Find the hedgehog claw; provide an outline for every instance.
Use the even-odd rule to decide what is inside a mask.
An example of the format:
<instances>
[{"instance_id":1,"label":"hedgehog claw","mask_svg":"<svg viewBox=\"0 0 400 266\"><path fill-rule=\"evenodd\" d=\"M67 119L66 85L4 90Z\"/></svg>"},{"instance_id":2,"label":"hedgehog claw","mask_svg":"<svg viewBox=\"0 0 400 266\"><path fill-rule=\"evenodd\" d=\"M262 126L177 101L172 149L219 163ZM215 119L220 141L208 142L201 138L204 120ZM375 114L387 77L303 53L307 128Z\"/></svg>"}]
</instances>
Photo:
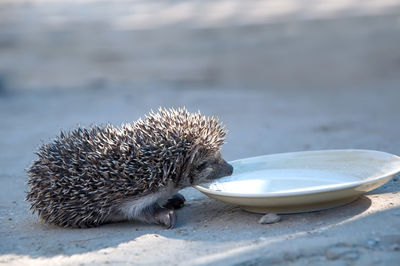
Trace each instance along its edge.
<instances>
[{"instance_id":1,"label":"hedgehog claw","mask_svg":"<svg viewBox=\"0 0 400 266\"><path fill-rule=\"evenodd\" d=\"M156 212L154 216L157 222L164 225L169 229L175 228L174 227L176 223L176 216L173 210L170 210L165 208L161 208Z\"/></svg>"},{"instance_id":2,"label":"hedgehog claw","mask_svg":"<svg viewBox=\"0 0 400 266\"><path fill-rule=\"evenodd\" d=\"M167 201L163 206L163 207L168 209L173 210L179 209L183 207L186 200L185 199L183 195L179 193L177 193L167 200Z\"/></svg>"}]
</instances>

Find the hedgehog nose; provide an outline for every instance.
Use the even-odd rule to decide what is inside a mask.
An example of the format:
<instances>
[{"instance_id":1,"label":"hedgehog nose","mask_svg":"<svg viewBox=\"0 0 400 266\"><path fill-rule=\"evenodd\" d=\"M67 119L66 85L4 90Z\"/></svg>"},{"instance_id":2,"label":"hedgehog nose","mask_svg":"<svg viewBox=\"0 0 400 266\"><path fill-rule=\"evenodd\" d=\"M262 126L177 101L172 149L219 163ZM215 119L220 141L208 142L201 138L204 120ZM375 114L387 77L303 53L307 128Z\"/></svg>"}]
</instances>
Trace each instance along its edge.
<instances>
[{"instance_id":1,"label":"hedgehog nose","mask_svg":"<svg viewBox=\"0 0 400 266\"><path fill-rule=\"evenodd\" d=\"M228 176L232 175L233 171L233 166L225 161L225 164L227 175Z\"/></svg>"},{"instance_id":2,"label":"hedgehog nose","mask_svg":"<svg viewBox=\"0 0 400 266\"><path fill-rule=\"evenodd\" d=\"M229 174L227 175L232 175L233 171L233 166L229 164L228 165L228 172Z\"/></svg>"}]
</instances>

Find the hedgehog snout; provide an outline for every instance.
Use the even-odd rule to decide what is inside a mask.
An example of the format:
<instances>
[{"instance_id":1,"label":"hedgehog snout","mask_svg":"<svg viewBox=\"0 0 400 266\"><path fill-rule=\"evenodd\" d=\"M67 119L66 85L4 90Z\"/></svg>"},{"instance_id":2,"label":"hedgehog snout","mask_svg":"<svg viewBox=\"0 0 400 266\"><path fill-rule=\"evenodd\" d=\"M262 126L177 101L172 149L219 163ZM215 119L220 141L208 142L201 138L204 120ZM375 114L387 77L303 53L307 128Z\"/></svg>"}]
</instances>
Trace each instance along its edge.
<instances>
[{"instance_id":1,"label":"hedgehog snout","mask_svg":"<svg viewBox=\"0 0 400 266\"><path fill-rule=\"evenodd\" d=\"M229 163L224 160L222 160L222 161L216 168L211 175L208 176L208 179L213 180L213 179L217 179L226 176L230 176L233 172L233 167Z\"/></svg>"},{"instance_id":2,"label":"hedgehog snout","mask_svg":"<svg viewBox=\"0 0 400 266\"><path fill-rule=\"evenodd\" d=\"M223 163L224 171L226 174L223 176L228 176L232 175L233 171L233 166L224 160L224 165Z\"/></svg>"}]
</instances>

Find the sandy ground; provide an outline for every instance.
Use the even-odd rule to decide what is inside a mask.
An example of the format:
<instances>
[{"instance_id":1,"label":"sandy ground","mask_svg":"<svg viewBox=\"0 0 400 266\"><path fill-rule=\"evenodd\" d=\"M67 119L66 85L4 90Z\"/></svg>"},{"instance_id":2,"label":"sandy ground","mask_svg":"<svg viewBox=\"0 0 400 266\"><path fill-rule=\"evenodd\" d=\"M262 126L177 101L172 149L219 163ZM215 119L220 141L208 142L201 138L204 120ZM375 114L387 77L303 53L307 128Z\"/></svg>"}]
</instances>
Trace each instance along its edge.
<instances>
[{"instance_id":1,"label":"sandy ground","mask_svg":"<svg viewBox=\"0 0 400 266\"><path fill-rule=\"evenodd\" d=\"M175 229L167 230L160 227L133 222L107 225L91 229L65 229L43 224L28 211L28 204L24 201L27 177L24 171L34 159L34 152L42 141L48 141L62 129L101 123L118 124L136 119L159 106L185 106L192 111L201 110L203 114L219 116L229 130L228 142L223 149L224 157L228 160L273 153L293 151L346 148L376 149L400 155L400 105L400 5L394 1L368 1L364 4L346 1L316 8L314 2L301 1L297 6L291 1L284 1L279 4L261 1L239 5L239 1L192 1L184 2L132 1L114 1L112 6L104 1L37 1L4 1L0 6L0 264L21 265L83 265L120 264L157 265L161 264L194 265L264 265L268 264L305 265L397 265L400 260L400 182L398 177L347 206L311 213L282 215L282 222L270 225L257 224L260 216L208 198L192 188L182 191L188 200L185 208L178 211L178 223ZM207 10L208 19L200 16L198 10Z\"/></svg>"}]
</instances>

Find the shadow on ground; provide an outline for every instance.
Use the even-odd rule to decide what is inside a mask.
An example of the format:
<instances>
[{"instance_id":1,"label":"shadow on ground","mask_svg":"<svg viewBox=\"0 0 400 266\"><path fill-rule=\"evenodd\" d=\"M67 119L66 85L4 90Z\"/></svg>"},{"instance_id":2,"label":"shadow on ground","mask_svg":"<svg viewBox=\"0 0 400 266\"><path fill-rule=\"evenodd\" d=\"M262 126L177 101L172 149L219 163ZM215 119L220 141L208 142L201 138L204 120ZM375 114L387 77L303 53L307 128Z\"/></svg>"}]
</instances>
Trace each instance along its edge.
<instances>
[{"instance_id":1,"label":"shadow on ground","mask_svg":"<svg viewBox=\"0 0 400 266\"><path fill-rule=\"evenodd\" d=\"M287 215L283 215L281 222L271 225L264 225L258 224L258 220L262 215L245 212L238 207L229 205L206 198L189 201L188 205L177 212L178 223L175 229L168 230L158 226L132 222L104 225L97 228L83 229L77 229L61 228L40 223L37 219L29 217L17 225L24 231L28 230L34 232L27 235L19 232L18 241L14 241L16 245L7 245L7 235L3 240L0 250L0 254L13 254L26 255L33 257L65 255L69 256L89 252L116 247L124 243L132 241L146 235L153 235L167 238L193 242L197 241L210 243L206 244L212 246L216 243L229 242L237 240L254 240L260 237L279 237L285 235L294 235L304 232L317 232L323 228L332 227L338 224L342 224L348 220L365 212L371 206L371 201L366 197L362 197L356 201L345 206L327 210L309 213ZM240 235L234 233L241 231ZM248 234L242 234L247 230Z\"/></svg>"}]
</instances>

